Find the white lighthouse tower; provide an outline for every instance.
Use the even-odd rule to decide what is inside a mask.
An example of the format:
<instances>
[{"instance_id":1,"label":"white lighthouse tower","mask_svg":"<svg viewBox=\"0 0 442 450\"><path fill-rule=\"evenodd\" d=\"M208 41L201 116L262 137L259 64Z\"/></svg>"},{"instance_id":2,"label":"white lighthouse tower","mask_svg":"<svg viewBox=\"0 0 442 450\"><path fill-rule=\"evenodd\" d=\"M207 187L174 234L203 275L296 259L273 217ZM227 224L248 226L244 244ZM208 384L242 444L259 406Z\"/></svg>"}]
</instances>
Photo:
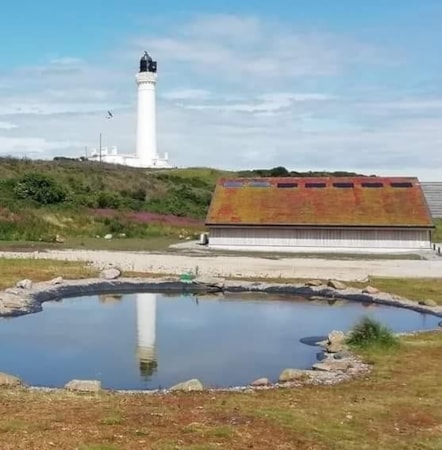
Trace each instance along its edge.
<instances>
[{"instance_id":1,"label":"white lighthouse tower","mask_svg":"<svg viewBox=\"0 0 442 450\"><path fill-rule=\"evenodd\" d=\"M130 166L144 168L169 168L173 167L169 164L167 152L162 158L157 151L156 122L156 102L157 62L156 63L146 51L140 60L139 71L136 75L137 91L137 109L136 154L120 154L115 146L110 151L107 147L101 148L101 132L100 135L100 149L93 148L89 160ZM107 118L113 118L113 114L109 112Z\"/></svg>"},{"instance_id":2,"label":"white lighthouse tower","mask_svg":"<svg viewBox=\"0 0 442 450\"><path fill-rule=\"evenodd\" d=\"M157 295L152 293L141 293L136 295L137 325L137 355L141 374L147 377L151 375L155 372L157 366L155 350L156 330L156 311Z\"/></svg>"},{"instance_id":3,"label":"white lighthouse tower","mask_svg":"<svg viewBox=\"0 0 442 450\"><path fill-rule=\"evenodd\" d=\"M136 155L141 167L169 167L168 160L167 153L164 158L160 158L157 152L156 125L156 94L155 94L157 78L157 62L153 60L146 51L140 61L140 67L139 72L136 76L138 91L137 122Z\"/></svg>"}]
</instances>

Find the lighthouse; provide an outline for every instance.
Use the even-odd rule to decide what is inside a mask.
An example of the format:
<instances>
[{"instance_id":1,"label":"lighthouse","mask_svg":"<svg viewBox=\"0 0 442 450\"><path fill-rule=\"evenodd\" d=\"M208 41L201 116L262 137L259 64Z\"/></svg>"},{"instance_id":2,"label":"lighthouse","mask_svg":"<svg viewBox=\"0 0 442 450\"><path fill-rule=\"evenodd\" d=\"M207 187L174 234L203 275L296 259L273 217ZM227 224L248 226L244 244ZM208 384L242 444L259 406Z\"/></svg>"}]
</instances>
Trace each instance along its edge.
<instances>
[{"instance_id":1,"label":"lighthouse","mask_svg":"<svg viewBox=\"0 0 442 450\"><path fill-rule=\"evenodd\" d=\"M156 311L157 295L152 293L138 293L136 297L137 327L137 354L140 371L143 376L148 377L156 371L157 365L155 349L156 331Z\"/></svg>"},{"instance_id":2,"label":"lighthouse","mask_svg":"<svg viewBox=\"0 0 442 450\"><path fill-rule=\"evenodd\" d=\"M154 166L158 158L157 153L156 130L156 103L155 94L157 79L157 62L153 60L146 51L140 61L140 67L139 72L136 76L136 80L138 88L137 121L136 154L142 166Z\"/></svg>"},{"instance_id":3,"label":"lighthouse","mask_svg":"<svg viewBox=\"0 0 442 450\"><path fill-rule=\"evenodd\" d=\"M160 156L157 150L156 115L156 94L157 72L157 61L154 61L147 51L145 51L139 62L139 70L136 75L137 93L136 139L136 148L135 154L120 154L115 146L110 150L106 147L101 147L101 132L100 135L100 149L93 148L88 160L123 165L142 168L171 168L168 159L168 153ZM114 115L109 112L105 119L113 119Z\"/></svg>"}]
</instances>

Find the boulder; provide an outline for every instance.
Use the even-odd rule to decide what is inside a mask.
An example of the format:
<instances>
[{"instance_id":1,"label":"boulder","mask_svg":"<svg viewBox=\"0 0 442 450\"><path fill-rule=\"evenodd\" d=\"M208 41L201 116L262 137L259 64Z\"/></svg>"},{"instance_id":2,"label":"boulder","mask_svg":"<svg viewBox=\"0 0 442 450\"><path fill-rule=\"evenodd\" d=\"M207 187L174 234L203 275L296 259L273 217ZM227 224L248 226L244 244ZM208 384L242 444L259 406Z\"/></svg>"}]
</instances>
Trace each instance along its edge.
<instances>
[{"instance_id":1,"label":"boulder","mask_svg":"<svg viewBox=\"0 0 442 450\"><path fill-rule=\"evenodd\" d=\"M55 242L58 243L63 243L65 242L65 238L64 238L58 234L55 237Z\"/></svg>"},{"instance_id":2,"label":"boulder","mask_svg":"<svg viewBox=\"0 0 442 450\"><path fill-rule=\"evenodd\" d=\"M296 380L300 380L311 377L310 376L305 370L296 369L288 368L282 371L278 378L279 382L286 382Z\"/></svg>"},{"instance_id":3,"label":"boulder","mask_svg":"<svg viewBox=\"0 0 442 450\"><path fill-rule=\"evenodd\" d=\"M104 237L105 240L111 240L113 237L113 235L111 234L106 234Z\"/></svg>"},{"instance_id":4,"label":"boulder","mask_svg":"<svg viewBox=\"0 0 442 450\"><path fill-rule=\"evenodd\" d=\"M314 280L310 280L305 283L305 286L317 287L322 285L324 283L320 280L316 280L316 279Z\"/></svg>"},{"instance_id":5,"label":"boulder","mask_svg":"<svg viewBox=\"0 0 442 450\"><path fill-rule=\"evenodd\" d=\"M265 378L261 378L257 379L251 383L251 386L256 387L267 386L271 384L269 379L264 377Z\"/></svg>"},{"instance_id":6,"label":"boulder","mask_svg":"<svg viewBox=\"0 0 442 450\"><path fill-rule=\"evenodd\" d=\"M315 364L312 367L313 370L324 371L330 372L331 371L347 371L352 365L350 361L343 359L339 360L331 359L330 358Z\"/></svg>"},{"instance_id":7,"label":"boulder","mask_svg":"<svg viewBox=\"0 0 442 450\"><path fill-rule=\"evenodd\" d=\"M336 280L329 280L327 284L327 286L331 287L338 290L343 290L347 288L347 287L343 282Z\"/></svg>"},{"instance_id":8,"label":"boulder","mask_svg":"<svg viewBox=\"0 0 442 450\"><path fill-rule=\"evenodd\" d=\"M378 294L380 292L379 289L376 288L369 285L362 289L362 293L371 295Z\"/></svg>"},{"instance_id":9,"label":"boulder","mask_svg":"<svg viewBox=\"0 0 442 450\"><path fill-rule=\"evenodd\" d=\"M65 389L71 391L81 392L96 393L101 390L101 382L98 380L77 380L75 379L70 381L65 385Z\"/></svg>"},{"instance_id":10,"label":"boulder","mask_svg":"<svg viewBox=\"0 0 442 450\"><path fill-rule=\"evenodd\" d=\"M329 344L344 344L345 342L345 336L344 332L340 331L332 330L328 335L328 340Z\"/></svg>"},{"instance_id":11,"label":"boulder","mask_svg":"<svg viewBox=\"0 0 442 450\"><path fill-rule=\"evenodd\" d=\"M183 391L187 392L194 391L202 391L204 388L202 382L197 379L192 379L187 381L179 383L175 385L170 388L170 391Z\"/></svg>"},{"instance_id":12,"label":"boulder","mask_svg":"<svg viewBox=\"0 0 442 450\"><path fill-rule=\"evenodd\" d=\"M418 302L420 303L418 304L431 307L435 307L437 306L437 302L431 299L426 299Z\"/></svg>"},{"instance_id":13,"label":"boulder","mask_svg":"<svg viewBox=\"0 0 442 450\"><path fill-rule=\"evenodd\" d=\"M23 383L18 377L4 373L0 372L0 386L6 386L10 387L19 386L23 384Z\"/></svg>"},{"instance_id":14,"label":"boulder","mask_svg":"<svg viewBox=\"0 0 442 450\"><path fill-rule=\"evenodd\" d=\"M121 272L119 269L115 268L104 269L100 274L100 278L108 280L113 280L119 278L121 274Z\"/></svg>"},{"instance_id":15,"label":"boulder","mask_svg":"<svg viewBox=\"0 0 442 450\"><path fill-rule=\"evenodd\" d=\"M22 280L21 280L16 283L16 287L21 289L25 289L27 290L31 289L33 284L31 279L24 279Z\"/></svg>"},{"instance_id":16,"label":"boulder","mask_svg":"<svg viewBox=\"0 0 442 450\"><path fill-rule=\"evenodd\" d=\"M53 285L57 285L62 284L64 280L63 281L63 277L59 276L60 277L57 277L49 281L49 284Z\"/></svg>"}]
</instances>

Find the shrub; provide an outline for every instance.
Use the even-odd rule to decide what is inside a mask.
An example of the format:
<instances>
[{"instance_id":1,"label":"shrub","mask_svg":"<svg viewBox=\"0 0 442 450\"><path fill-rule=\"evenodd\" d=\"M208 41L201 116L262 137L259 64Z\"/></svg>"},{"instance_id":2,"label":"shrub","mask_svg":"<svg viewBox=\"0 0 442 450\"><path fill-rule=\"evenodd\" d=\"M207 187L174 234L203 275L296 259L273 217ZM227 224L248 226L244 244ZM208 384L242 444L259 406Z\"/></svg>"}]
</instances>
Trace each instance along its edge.
<instances>
[{"instance_id":1,"label":"shrub","mask_svg":"<svg viewBox=\"0 0 442 450\"><path fill-rule=\"evenodd\" d=\"M45 175L38 173L32 172L25 175L18 181L16 183L14 187L14 193L17 198L25 200L31 200L44 205L59 203L64 201L66 197L66 192L55 180Z\"/></svg>"},{"instance_id":2,"label":"shrub","mask_svg":"<svg viewBox=\"0 0 442 450\"><path fill-rule=\"evenodd\" d=\"M347 344L354 347L365 348L375 346L386 348L393 347L399 344L397 338L390 329L374 319L368 317L364 317L353 327L347 340Z\"/></svg>"}]
</instances>

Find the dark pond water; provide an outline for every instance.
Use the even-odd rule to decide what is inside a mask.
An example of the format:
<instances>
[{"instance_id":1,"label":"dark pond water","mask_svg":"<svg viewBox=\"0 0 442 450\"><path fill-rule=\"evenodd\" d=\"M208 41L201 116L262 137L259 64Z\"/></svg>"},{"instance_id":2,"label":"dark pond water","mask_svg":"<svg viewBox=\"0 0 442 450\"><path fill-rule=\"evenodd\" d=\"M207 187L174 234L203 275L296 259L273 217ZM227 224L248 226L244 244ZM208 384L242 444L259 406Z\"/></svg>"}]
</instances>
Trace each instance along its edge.
<instances>
[{"instance_id":1,"label":"dark pond water","mask_svg":"<svg viewBox=\"0 0 442 450\"><path fill-rule=\"evenodd\" d=\"M340 301L334 304L291 297L265 296L205 297L181 296L169 297L161 294L143 293L120 296L95 296L45 303L43 312L18 318L0 320L0 370L17 375L31 385L62 386L71 379L100 379L106 388L135 389L167 387L189 378L199 378L206 386L229 386L246 384L263 375L275 381L281 370L287 367L308 368L317 360L318 348L302 344L300 338L325 335L333 329L348 330L361 316L368 315L380 320L396 331L436 328L440 318L402 309Z\"/></svg>"}]
</instances>

